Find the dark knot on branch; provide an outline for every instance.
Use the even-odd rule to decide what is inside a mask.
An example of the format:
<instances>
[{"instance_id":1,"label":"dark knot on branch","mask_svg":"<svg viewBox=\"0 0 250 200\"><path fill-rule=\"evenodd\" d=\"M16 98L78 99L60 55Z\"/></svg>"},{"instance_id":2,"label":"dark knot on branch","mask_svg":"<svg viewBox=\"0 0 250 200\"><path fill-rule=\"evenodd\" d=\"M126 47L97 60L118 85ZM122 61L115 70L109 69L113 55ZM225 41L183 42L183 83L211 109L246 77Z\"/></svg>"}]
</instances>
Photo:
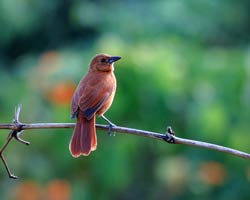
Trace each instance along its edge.
<instances>
[{"instance_id":1,"label":"dark knot on branch","mask_svg":"<svg viewBox=\"0 0 250 200\"><path fill-rule=\"evenodd\" d=\"M174 144L175 142L175 138L174 137L175 133L169 125L167 128L167 131L165 135L164 139L166 142Z\"/></svg>"}]
</instances>

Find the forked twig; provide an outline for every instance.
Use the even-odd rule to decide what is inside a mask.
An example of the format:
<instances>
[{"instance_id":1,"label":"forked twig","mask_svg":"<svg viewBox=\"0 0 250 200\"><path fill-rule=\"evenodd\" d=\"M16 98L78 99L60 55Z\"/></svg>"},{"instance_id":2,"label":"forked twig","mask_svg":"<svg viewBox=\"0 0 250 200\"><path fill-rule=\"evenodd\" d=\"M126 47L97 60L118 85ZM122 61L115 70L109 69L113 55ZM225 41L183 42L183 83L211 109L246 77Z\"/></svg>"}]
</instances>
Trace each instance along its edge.
<instances>
[{"instance_id":1,"label":"forked twig","mask_svg":"<svg viewBox=\"0 0 250 200\"><path fill-rule=\"evenodd\" d=\"M12 134L15 130L11 130L7 137L5 142L1 149L0 150L0 157L2 161L9 176L9 178L17 179L16 178L18 177L13 174L11 172L6 161L5 160L4 155L3 157L3 152L6 148L9 143L13 137Z\"/></svg>"},{"instance_id":2,"label":"forked twig","mask_svg":"<svg viewBox=\"0 0 250 200\"><path fill-rule=\"evenodd\" d=\"M13 174L12 174L4 157L3 154L4 151L12 139L13 138L14 138L18 141L24 144L29 145L30 143L20 138L19 135L24 131L22 130L21 129L22 125L19 120L19 117L21 109L21 105L18 105L15 109L14 117L13 118L13 122L16 126L17 124L19 128L14 130L11 130L7 137L5 142L3 146L1 147L0 152L0 157L10 178L16 179L18 177Z\"/></svg>"}]
</instances>

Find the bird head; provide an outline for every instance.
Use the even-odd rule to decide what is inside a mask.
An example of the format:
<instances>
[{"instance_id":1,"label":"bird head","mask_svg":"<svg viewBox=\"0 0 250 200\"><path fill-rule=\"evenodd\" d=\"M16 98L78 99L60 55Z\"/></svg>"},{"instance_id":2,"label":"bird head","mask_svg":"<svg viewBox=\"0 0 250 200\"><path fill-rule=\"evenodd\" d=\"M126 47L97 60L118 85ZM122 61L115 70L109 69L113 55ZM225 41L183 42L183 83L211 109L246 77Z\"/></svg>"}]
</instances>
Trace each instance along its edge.
<instances>
[{"instance_id":1,"label":"bird head","mask_svg":"<svg viewBox=\"0 0 250 200\"><path fill-rule=\"evenodd\" d=\"M90 63L90 69L93 70L101 71L105 72L109 72L114 70L113 65L113 63L122 58L119 56L111 56L107 54L97 54L97 55L93 57Z\"/></svg>"}]
</instances>

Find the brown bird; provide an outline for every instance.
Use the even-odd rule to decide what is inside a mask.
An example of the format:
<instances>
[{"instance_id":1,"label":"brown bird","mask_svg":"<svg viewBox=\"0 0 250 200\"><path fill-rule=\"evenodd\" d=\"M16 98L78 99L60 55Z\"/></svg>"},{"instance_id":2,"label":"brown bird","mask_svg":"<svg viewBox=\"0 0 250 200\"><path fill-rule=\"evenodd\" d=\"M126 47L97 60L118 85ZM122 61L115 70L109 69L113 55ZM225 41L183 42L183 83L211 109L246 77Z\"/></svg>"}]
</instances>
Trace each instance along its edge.
<instances>
[{"instance_id":1,"label":"brown bird","mask_svg":"<svg viewBox=\"0 0 250 200\"><path fill-rule=\"evenodd\" d=\"M96 149L97 143L95 124L95 115L99 116L109 123L110 128L114 125L103 115L108 109L111 105L115 94L116 88L116 80L113 72L114 70L113 63L122 58L119 56L111 56L107 54L98 54L92 58L89 67L87 74L82 78L77 87L74 93L71 104L71 118L77 117L77 121L70 142L69 149L73 157L78 157L82 155L86 156Z\"/></svg>"}]
</instances>

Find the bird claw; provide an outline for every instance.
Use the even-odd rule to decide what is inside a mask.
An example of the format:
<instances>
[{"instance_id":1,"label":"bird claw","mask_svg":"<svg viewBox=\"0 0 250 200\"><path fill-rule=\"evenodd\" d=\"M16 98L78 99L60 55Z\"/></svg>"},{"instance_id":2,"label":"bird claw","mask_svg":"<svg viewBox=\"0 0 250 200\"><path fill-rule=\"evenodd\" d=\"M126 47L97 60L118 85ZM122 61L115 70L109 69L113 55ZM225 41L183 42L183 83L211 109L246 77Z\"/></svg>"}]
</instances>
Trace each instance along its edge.
<instances>
[{"instance_id":1,"label":"bird claw","mask_svg":"<svg viewBox=\"0 0 250 200\"><path fill-rule=\"evenodd\" d=\"M112 134L112 128L116 126L114 123L113 123L103 115L101 117L109 124L108 129L108 136L113 136L111 135L115 136L115 133Z\"/></svg>"},{"instance_id":2,"label":"bird claw","mask_svg":"<svg viewBox=\"0 0 250 200\"><path fill-rule=\"evenodd\" d=\"M115 136L115 132L112 132L112 128L116 126L115 124L111 123L109 123L108 132L108 136Z\"/></svg>"}]
</instances>

